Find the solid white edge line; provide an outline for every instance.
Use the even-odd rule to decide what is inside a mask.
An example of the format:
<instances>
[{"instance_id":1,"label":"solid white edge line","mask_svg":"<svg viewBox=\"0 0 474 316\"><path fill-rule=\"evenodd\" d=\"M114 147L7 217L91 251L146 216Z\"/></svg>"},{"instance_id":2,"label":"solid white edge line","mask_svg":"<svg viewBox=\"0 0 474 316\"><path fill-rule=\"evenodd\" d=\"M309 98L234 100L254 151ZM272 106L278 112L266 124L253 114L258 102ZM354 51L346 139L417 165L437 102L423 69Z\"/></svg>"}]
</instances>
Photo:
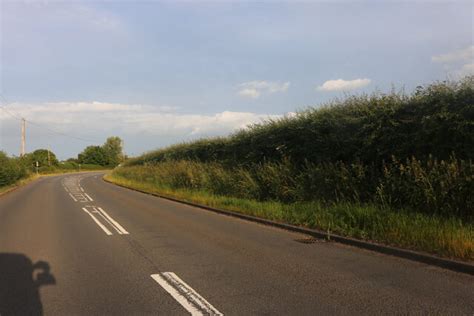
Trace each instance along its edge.
<instances>
[{"instance_id":1,"label":"solid white edge line","mask_svg":"<svg viewBox=\"0 0 474 316\"><path fill-rule=\"evenodd\" d=\"M86 208L81 208L88 214L89 214L99 227L108 235L112 235L112 234L100 221L96 219L94 215L87 210Z\"/></svg>"},{"instance_id":2,"label":"solid white edge line","mask_svg":"<svg viewBox=\"0 0 474 316\"><path fill-rule=\"evenodd\" d=\"M121 225L112 218L100 207L98 207L98 210L102 212L118 229L123 233L121 234L129 234Z\"/></svg>"},{"instance_id":3,"label":"solid white edge line","mask_svg":"<svg viewBox=\"0 0 474 316\"><path fill-rule=\"evenodd\" d=\"M93 199L86 193L83 194L91 201L93 201ZM83 190L83 192L84 192L84 191Z\"/></svg>"},{"instance_id":4,"label":"solid white edge line","mask_svg":"<svg viewBox=\"0 0 474 316\"><path fill-rule=\"evenodd\" d=\"M164 289L181 305L192 315L194 316L198 316L205 315L200 311L193 305L181 294L173 287L169 284L167 280L162 277L161 274L154 274L150 276Z\"/></svg>"},{"instance_id":5,"label":"solid white edge line","mask_svg":"<svg viewBox=\"0 0 474 316\"><path fill-rule=\"evenodd\" d=\"M181 293L185 292L185 297L192 302L196 304L203 310L208 314L213 315L224 315L220 312L213 306L204 298L200 295L190 286L180 278L176 274L172 272L165 272L161 274L169 279L167 280L174 283L175 287L179 289Z\"/></svg>"}]
</instances>

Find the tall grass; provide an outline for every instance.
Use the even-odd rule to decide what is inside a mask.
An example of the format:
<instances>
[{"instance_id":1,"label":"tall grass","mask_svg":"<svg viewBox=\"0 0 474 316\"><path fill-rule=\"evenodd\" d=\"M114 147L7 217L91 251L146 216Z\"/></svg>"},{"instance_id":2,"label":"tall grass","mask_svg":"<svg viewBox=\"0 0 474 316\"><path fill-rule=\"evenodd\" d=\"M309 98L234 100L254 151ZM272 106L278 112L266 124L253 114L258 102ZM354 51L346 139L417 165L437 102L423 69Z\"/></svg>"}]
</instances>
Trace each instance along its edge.
<instances>
[{"instance_id":1,"label":"tall grass","mask_svg":"<svg viewBox=\"0 0 474 316\"><path fill-rule=\"evenodd\" d=\"M207 191L212 194L263 201L276 201L286 203L309 201L316 201L326 204L337 202L347 202L360 204L369 203L380 208L395 209L408 209L418 213L440 216L447 218L454 217L467 221L474 221L474 167L471 161L460 160L452 157L447 161L430 158L424 162L414 158L401 162L394 160L379 167L374 165L367 166L361 163L346 164L342 162L312 163L306 163L303 168L297 168L287 160L279 163L273 162L254 165L250 167L238 167L231 168L216 162L206 163L182 160L178 161L166 161L152 165L119 168L114 171L116 175L133 180L159 184L171 188Z\"/></svg>"},{"instance_id":2,"label":"tall grass","mask_svg":"<svg viewBox=\"0 0 474 316\"><path fill-rule=\"evenodd\" d=\"M296 115L253 125L226 137L207 139L176 145L149 153L128 161L125 166L115 170L112 177L135 186L146 185L148 190L160 190L169 194L182 194L198 200L201 195L206 203L214 201L252 214L251 206L263 211L262 216L325 229L330 228L347 235L378 240L471 260L473 255L474 189L474 77L470 76L456 82L440 82L418 88L410 95L395 92L348 97L317 108L309 108Z\"/></svg>"},{"instance_id":3,"label":"tall grass","mask_svg":"<svg viewBox=\"0 0 474 316\"><path fill-rule=\"evenodd\" d=\"M417 213L402 209L392 210L375 205L346 202L322 203L318 201L307 201L292 203L284 203L276 201L262 201L215 194L203 189L196 188L195 184L182 189L172 185L181 181L178 176L170 182L159 180L169 172L157 171L152 167L141 167L117 168L112 174L107 175L108 179L119 184L148 192L154 193L214 207L235 211L250 215L326 231L351 237L359 238L415 250L419 250L436 254L447 257L468 260L474 260L474 225L452 218L444 218ZM173 174L171 169L168 174Z\"/></svg>"}]
</instances>

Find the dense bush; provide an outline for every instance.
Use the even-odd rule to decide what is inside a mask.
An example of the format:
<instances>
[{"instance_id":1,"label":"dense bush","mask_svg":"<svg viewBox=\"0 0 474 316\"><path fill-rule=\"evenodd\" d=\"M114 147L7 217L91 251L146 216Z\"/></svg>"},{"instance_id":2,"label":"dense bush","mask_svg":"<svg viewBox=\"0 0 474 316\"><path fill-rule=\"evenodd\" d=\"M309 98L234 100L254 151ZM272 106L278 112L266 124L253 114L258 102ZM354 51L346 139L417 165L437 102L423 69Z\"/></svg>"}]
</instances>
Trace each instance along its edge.
<instances>
[{"instance_id":1,"label":"dense bush","mask_svg":"<svg viewBox=\"0 0 474 316\"><path fill-rule=\"evenodd\" d=\"M474 158L474 76L455 82L444 82L418 88L410 95L398 93L366 95L349 97L344 100L339 100L318 108L310 108L299 113L294 117L286 117L251 126L228 137L204 139L189 143L181 144L149 153L129 161L127 165L136 165L174 160L190 160L204 162L216 161L228 165L249 165L267 162L280 162L286 159L298 166L303 166L307 163L320 163L341 161L347 164L358 163L381 165L385 161L390 161L393 156L403 160L413 157L424 160L431 155L436 158L447 160L454 152L459 159L468 160Z\"/></svg>"},{"instance_id":2,"label":"dense bush","mask_svg":"<svg viewBox=\"0 0 474 316\"><path fill-rule=\"evenodd\" d=\"M11 158L7 156L4 152L0 151L0 187L9 185L14 183L22 178L26 177L27 173L27 169L25 167L23 162L18 158Z\"/></svg>"},{"instance_id":3,"label":"dense bush","mask_svg":"<svg viewBox=\"0 0 474 316\"><path fill-rule=\"evenodd\" d=\"M131 179L154 183L172 188L199 189L215 194L265 201L270 200L288 203L304 201L316 201L326 203L368 203L392 209L409 209L427 214L466 219L470 221L474 218L474 192L472 160L474 156L474 77L470 76L458 82L444 82L418 88L410 95L397 93L356 96L333 102L321 108L311 108L296 115L251 126L228 137L200 140L155 151L129 161L115 174Z\"/></svg>"}]
</instances>

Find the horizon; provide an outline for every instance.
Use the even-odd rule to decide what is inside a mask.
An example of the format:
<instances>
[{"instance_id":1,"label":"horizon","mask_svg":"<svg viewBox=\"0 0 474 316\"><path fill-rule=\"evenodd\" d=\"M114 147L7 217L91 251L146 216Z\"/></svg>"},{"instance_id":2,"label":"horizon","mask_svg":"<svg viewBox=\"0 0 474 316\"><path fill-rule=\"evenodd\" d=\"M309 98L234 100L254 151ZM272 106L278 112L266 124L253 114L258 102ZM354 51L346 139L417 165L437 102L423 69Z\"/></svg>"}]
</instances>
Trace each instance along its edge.
<instances>
[{"instance_id":1,"label":"horizon","mask_svg":"<svg viewBox=\"0 0 474 316\"><path fill-rule=\"evenodd\" d=\"M27 152L48 147L62 160L74 157L88 145L100 145L110 136L119 136L124 140L126 155L133 156L170 145L204 137L225 136L234 131L267 118L276 118L311 106L318 107L344 95L388 91L393 87L411 92L419 85L425 85L451 78L455 80L474 73L474 47L472 39L472 5L468 2L421 2L413 3L368 1L355 3L342 2L268 3L227 2L223 3L169 2L101 2L81 1L72 3L35 1L31 2L1 2L1 19L0 136L0 149L11 155L18 155L20 144L20 122L14 116L24 117L37 125L27 124Z\"/></svg>"}]
</instances>

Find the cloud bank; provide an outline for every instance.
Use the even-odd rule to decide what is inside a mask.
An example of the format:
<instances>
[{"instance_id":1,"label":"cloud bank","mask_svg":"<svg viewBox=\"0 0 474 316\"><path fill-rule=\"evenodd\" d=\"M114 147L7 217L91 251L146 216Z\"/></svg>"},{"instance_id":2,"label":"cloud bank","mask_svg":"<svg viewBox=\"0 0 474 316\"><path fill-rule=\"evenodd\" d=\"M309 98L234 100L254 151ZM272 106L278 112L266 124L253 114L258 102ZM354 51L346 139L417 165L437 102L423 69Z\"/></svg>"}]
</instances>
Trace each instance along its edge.
<instances>
[{"instance_id":1,"label":"cloud bank","mask_svg":"<svg viewBox=\"0 0 474 316\"><path fill-rule=\"evenodd\" d=\"M329 80L325 82L320 86L317 87L317 90L322 91L329 91L327 92L336 91L346 91L358 89L366 86L370 84L372 80L365 78L361 79L347 80L340 79L334 80Z\"/></svg>"},{"instance_id":2,"label":"cloud bank","mask_svg":"<svg viewBox=\"0 0 474 316\"><path fill-rule=\"evenodd\" d=\"M257 123L267 119L274 119L281 116L246 112L226 111L208 114L197 114L181 113L179 108L168 106L157 106L100 102L95 102L12 103L7 106L8 111L36 123L67 134L88 139L97 139L101 141L107 136L116 135L124 138L133 144L134 152L138 153L172 143L208 136L226 135L238 129L244 128L250 124ZM11 139L12 147L11 152L16 152L17 134L19 124L18 120L9 115L4 111L0 111L0 119L2 130L0 145L4 150ZM27 127L31 142L36 143L35 147L46 147L49 141L48 134L40 127L32 125ZM76 150L71 152L80 152L84 144L76 144ZM49 135L57 138L64 141L64 137Z\"/></svg>"}]
</instances>

